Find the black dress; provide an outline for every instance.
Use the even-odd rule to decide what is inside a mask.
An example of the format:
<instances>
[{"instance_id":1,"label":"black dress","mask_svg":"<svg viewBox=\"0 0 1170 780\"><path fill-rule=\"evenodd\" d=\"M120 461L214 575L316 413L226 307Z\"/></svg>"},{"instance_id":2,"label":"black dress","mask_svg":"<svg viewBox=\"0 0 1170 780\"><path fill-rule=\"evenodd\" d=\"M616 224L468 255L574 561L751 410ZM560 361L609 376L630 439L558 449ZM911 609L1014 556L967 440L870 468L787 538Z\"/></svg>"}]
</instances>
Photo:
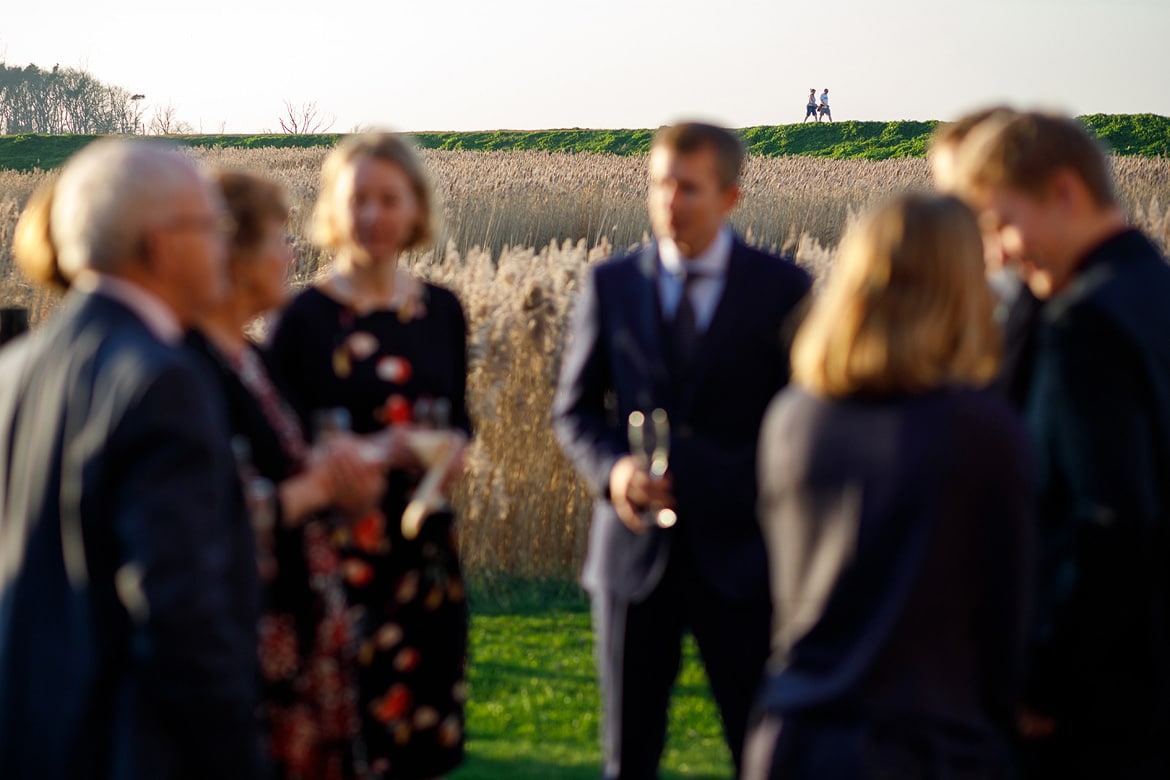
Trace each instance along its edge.
<instances>
[{"instance_id":1,"label":"black dress","mask_svg":"<svg viewBox=\"0 0 1170 780\"><path fill-rule=\"evenodd\" d=\"M358 732L351 631L346 614L339 555L332 542L328 515L315 515L295 523L285 522L276 503L272 527L256 529L258 566L264 589L264 605L259 626L259 655L262 684L262 713L268 733L268 747L280 780L343 780L354 775L352 747ZM188 335L188 346L204 358L224 396L233 435L248 442L249 470L277 486L303 469L308 453L301 424L271 381L258 350L250 346L235 358L228 357L196 330Z\"/></svg>"},{"instance_id":2,"label":"black dress","mask_svg":"<svg viewBox=\"0 0 1170 780\"><path fill-rule=\"evenodd\" d=\"M433 777L453 769L462 761L467 627L467 609L450 513L431 516L416 539L404 539L400 521L418 477L394 470L381 510L363 518L337 539L357 643L358 708L362 724L357 753L359 775L402 778ZM317 411L339 407L348 409L355 433L370 433L407 418L423 399L449 403L449 425L470 431L465 404L466 362L466 324L460 304L452 293L434 285L416 283L416 290L399 309L378 310L361 315L315 288L308 288L290 304L273 333L269 362L307 425Z\"/></svg>"}]
</instances>

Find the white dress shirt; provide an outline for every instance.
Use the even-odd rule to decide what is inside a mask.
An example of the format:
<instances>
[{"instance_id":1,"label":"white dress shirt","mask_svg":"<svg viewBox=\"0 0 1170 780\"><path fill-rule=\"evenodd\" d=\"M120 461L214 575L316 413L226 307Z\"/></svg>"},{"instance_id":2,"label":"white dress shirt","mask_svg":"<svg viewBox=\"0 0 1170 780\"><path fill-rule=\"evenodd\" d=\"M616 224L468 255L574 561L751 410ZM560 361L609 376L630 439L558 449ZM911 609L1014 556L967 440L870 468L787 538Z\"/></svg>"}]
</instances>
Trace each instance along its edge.
<instances>
[{"instance_id":1,"label":"white dress shirt","mask_svg":"<svg viewBox=\"0 0 1170 780\"><path fill-rule=\"evenodd\" d=\"M80 291L99 294L123 304L139 317L155 337L165 344L176 346L182 341L184 331L173 311L157 296L138 285L117 277L87 269L80 272L72 282L72 286Z\"/></svg>"},{"instance_id":2,"label":"white dress shirt","mask_svg":"<svg viewBox=\"0 0 1170 780\"><path fill-rule=\"evenodd\" d=\"M683 272L701 274L689 286L690 301L695 314L696 332L705 332L715 313L725 287L733 240L730 226L724 225L706 250L694 258L685 258L672 239L662 239L658 245L659 266L658 289L664 317L669 320L674 318L683 290Z\"/></svg>"}]
</instances>

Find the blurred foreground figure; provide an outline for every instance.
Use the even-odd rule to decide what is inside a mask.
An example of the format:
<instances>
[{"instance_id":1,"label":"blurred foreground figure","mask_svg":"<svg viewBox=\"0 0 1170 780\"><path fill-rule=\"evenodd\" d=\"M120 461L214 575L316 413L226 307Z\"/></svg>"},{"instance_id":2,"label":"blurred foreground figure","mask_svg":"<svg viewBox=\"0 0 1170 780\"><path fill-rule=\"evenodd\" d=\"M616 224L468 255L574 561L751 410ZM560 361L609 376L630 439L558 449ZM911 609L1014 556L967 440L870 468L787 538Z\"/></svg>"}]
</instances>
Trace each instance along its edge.
<instances>
[{"instance_id":1,"label":"blurred foreground figure","mask_svg":"<svg viewBox=\"0 0 1170 780\"><path fill-rule=\"evenodd\" d=\"M385 485L381 464L363 460L355 436L337 433L315 450L307 444L303 427L275 384L257 347L245 337L245 327L258 316L285 303L289 294L286 284L291 252L286 240L287 210L280 187L268 179L242 172L222 172L215 177L234 226L228 256L229 295L205 313L187 339L193 350L204 356L224 396L236 450L247 459L245 486L257 541L258 562L264 593L259 652L262 681L262 710L270 732L269 748L276 770L273 780L333 780L354 776L352 750L358 723L355 697L346 689L354 673L340 560L330 539L377 502Z\"/></svg>"},{"instance_id":2,"label":"blurred foreground figure","mask_svg":"<svg viewBox=\"0 0 1170 780\"><path fill-rule=\"evenodd\" d=\"M760 517L768 544L775 622L768 678L760 699L761 719L748 740L746 778L1004 778L1010 776L1014 713L1022 674L1032 535L1032 485L1025 431L1006 402L979 388L995 373L997 333L991 319L992 297L983 277L979 229L971 212L954 197L910 196L878 208L846 236L826 288L801 329L793 346L793 384L770 406L760 439Z\"/></svg>"},{"instance_id":3,"label":"blurred foreground figure","mask_svg":"<svg viewBox=\"0 0 1170 780\"><path fill-rule=\"evenodd\" d=\"M975 127L957 151L955 170L958 191L980 212L982 223L996 233L1006 260L1016 264L1034 295L1045 301L1038 323L1035 363L1026 408L1038 456L1040 545L1037 615L1031 634L1030 674L1020 720L1027 770L1032 777L1165 777L1170 771L1170 495L1170 266L1143 234L1128 226L1115 197L1105 155L1075 120L1028 113L993 117Z\"/></svg>"},{"instance_id":4,"label":"blurred foreground figure","mask_svg":"<svg viewBox=\"0 0 1170 780\"><path fill-rule=\"evenodd\" d=\"M257 582L254 553L216 390L180 345L184 329L223 292L223 207L189 162L173 151L142 142L98 141L69 161L53 188L37 194L23 218L15 248L22 266L40 279L73 287L57 311L38 331L9 345L0 356L0 593L0 776L7 778L248 778L258 774L259 744L255 723Z\"/></svg>"},{"instance_id":5,"label":"blurred foreground figure","mask_svg":"<svg viewBox=\"0 0 1170 780\"><path fill-rule=\"evenodd\" d=\"M1002 351L999 371L989 387L1011 401L1016 408L1022 410L1027 402L1035 359L1037 333L1042 302L1032 292L1022 278L1017 263L1006 257L1001 247L998 233L991 224L982 227L986 275L997 298L995 318L1002 331ZM932 136L928 155L935 187L943 193L955 194L960 183L956 171L958 156L963 143L976 127L989 120L1002 118L1014 114L1010 108L996 106L975 112L937 128Z\"/></svg>"},{"instance_id":6,"label":"blurred foreground figure","mask_svg":"<svg viewBox=\"0 0 1170 780\"><path fill-rule=\"evenodd\" d=\"M553 408L554 424L560 443L596 497L583 582L591 594L603 711L604 775L608 778L655 778L663 747L671 689L678 673L683 634L691 630L700 649L737 770L748 716L766 661L771 614L764 543L756 520L756 451L760 422L769 401L787 383L790 327L811 285L808 275L793 264L750 248L735 237L727 220L738 199L743 148L733 132L689 122L664 128L654 138L649 159L648 206L656 242L637 252L592 268L578 301ZM652 438L659 440L649 453L643 445Z\"/></svg>"},{"instance_id":7,"label":"blurred foreground figure","mask_svg":"<svg viewBox=\"0 0 1170 780\"><path fill-rule=\"evenodd\" d=\"M418 155L403 137L374 132L345 139L325 160L314 218L314 239L333 256L327 275L297 295L283 312L273 335L270 353L274 373L306 425L334 407L346 410L354 433L368 437L391 436L379 458L390 471L379 509L330 535L345 581L346 639L357 651L357 672L344 695L353 696L359 720L352 755L357 778L434 779L454 769L463 759L468 611L456 540L456 517L451 507L441 500L420 526L403 521L417 497L428 493L422 472L435 466L416 443L429 433L454 434L462 442L471 429L466 407L466 322L460 302L451 291L415 277L403 261L404 254L433 240L433 191ZM449 481L461 471L461 451L451 450ZM316 443L327 433L318 429Z\"/></svg>"}]
</instances>

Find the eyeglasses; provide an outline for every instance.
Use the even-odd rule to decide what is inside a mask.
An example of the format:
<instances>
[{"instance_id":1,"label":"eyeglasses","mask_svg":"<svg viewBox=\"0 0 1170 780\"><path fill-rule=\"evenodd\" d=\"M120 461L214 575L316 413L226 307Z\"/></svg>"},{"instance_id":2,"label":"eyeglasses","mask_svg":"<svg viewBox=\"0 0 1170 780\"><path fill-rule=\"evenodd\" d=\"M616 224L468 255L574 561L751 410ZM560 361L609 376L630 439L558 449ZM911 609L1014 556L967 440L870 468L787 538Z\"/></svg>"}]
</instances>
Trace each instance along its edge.
<instances>
[{"instance_id":1,"label":"eyeglasses","mask_svg":"<svg viewBox=\"0 0 1170 780\"><path fill-rule=\"evenodd\" d=\"M161 229L180 230L194 230L226 236L234 235L237 226L231 216L225 213L216 213L214 214L190 215L180 215L160 225Z\"/></svg>"}]
</instances>

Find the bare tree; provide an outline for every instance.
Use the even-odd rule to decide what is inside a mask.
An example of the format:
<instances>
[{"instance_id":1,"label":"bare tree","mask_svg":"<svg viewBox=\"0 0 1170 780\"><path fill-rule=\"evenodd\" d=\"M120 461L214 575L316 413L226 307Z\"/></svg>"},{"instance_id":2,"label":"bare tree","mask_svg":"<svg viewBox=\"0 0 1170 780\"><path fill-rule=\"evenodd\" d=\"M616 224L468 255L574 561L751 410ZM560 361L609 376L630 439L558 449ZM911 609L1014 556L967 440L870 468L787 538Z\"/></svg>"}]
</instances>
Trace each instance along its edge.
<instances>
[{"instance_id":1,"label":"bare tree","mask_svg":"<svg viewBox=\"0 0 1170 780\"><path fill-rule=\"evenodd\" d=\"M168 101L167 106L156 106L149 122L149 133L156 135L169 135L189 133L193 130L190 124L179 119L177 109Z\"/></svg>"},{"instance_id":2,"label":"bare tree","mask_svg":"<svg viewBox=\"0 0 1170 780\"><path fill-rule=\"evenodd\" d=\"M284 100L285 115L278 120L284 133L289 134L314 134L327 132L336 121L336 116L327 121L320 115L318 106L315 101L306 102L299 107L293 105L290 101Z\"/></svg>"}]
</instances>

